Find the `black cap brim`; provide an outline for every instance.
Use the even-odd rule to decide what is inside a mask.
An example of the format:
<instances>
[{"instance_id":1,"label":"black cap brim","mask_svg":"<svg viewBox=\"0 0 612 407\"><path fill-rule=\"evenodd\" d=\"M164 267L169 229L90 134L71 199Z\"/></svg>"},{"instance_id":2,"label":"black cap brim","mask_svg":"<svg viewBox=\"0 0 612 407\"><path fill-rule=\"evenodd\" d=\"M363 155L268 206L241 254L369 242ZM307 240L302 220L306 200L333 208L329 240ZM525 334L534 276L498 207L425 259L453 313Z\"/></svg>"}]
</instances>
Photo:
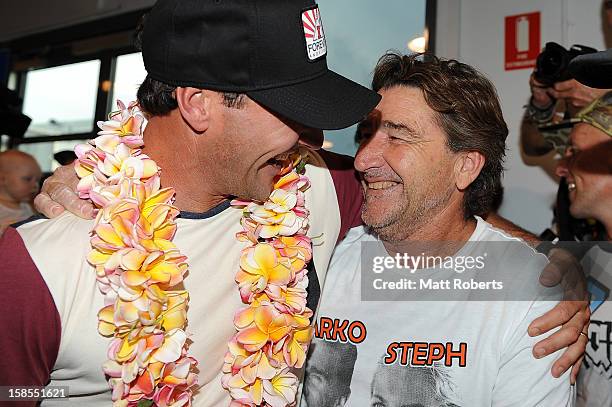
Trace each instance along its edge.
<instances>
[{"instance_id":1,"label":"black cap brim","mask_svg":"<svg viewBox=\"0 0 612 407\"><path fill-rule=\"evenodd\" d=\"M605 51L578 56L571 61L568 68L574 78L585 85L595 88L608 89L612 88L612 48Z\"/></svg>"},{"instance_id":2,"label":"black cap brim","mask_svg":"<svg viewBox=\"0 0 612 407\"><path fill-rule=\"evenodd\" d=\"M334 130L348 127L362 120L378 103L381 97L377 93L358 84L332 71L327 70L325 74L304 82L286 86L246 92L248 96L268 109L300 124L313 128L325 130Z\"/></svg>"}]
</instances>

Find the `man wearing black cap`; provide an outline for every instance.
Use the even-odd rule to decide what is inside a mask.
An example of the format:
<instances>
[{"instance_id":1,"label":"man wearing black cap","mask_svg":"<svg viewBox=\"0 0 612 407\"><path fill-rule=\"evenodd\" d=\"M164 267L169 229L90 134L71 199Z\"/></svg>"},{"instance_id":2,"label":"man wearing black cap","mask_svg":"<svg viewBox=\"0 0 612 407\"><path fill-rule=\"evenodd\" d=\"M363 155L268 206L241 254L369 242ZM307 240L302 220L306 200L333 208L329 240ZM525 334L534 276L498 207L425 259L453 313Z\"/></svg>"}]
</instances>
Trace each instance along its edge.
<instances>
[{"instance_id":1,"label":"man wearing black cap","mask_svg":"<svg viewBox=\"0 0 612 407\"><path fill-rule=\"evenodd\" d=\"M221 406L230 404L230 393L222 385L222 369L230 338L235 334L234 315L243 306L235 277L244 243L237 240L242 211L230 206L230 197L265 201L269 196L283 160L302 143L316 149L322 144L322 129L339 129L360 121L379 102L379 95L327 69L325 39L317 6L312 0L287 1L161 0L147 16L142 34L143 56L148 75L138 91L139 104L149 118L144 135L145 151L162 169L160 184L176 188L176 206L181 210L173 243L188 257L189 271L183 283L190 296L188 315L189 352L198 362L198 384L191 403L196 406ZM98 313L105 305L96 284L96 274L86 259L91 247L89 236L95 222L66 213L52 220L40 219L8 230L0 242L0 262L10 274L4 276L7 288L1 299L4 326L11 326L11 332L1 335L0 348L7 352L0 362L0 384L18 386L69 386L71 404L108 407L113 401L103 369L109 341L97 332ZM310 212L308 236L316 238L308 271L307 306L314 311L333 248L347 229L360 221L360 187L354 175L352 161L313 151L305 171L312 185L305 193L306 209ZM263 399L278 406L282 396L291 405L296 399L295 388L276 393L265 387ZM115 385L113 399L120 405L125 396ZM122 381L129 383L130 372L122 372Z\"/></svg>"}]
</instances>

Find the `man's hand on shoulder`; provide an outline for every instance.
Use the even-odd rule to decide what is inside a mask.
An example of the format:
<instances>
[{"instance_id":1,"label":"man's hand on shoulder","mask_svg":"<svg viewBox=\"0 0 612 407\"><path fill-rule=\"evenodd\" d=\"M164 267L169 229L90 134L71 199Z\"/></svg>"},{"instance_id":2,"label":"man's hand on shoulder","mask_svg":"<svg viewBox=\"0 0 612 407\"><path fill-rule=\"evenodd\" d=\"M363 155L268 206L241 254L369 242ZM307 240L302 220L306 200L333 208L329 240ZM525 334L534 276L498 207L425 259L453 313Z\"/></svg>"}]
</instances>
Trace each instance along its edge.
<instances>
[{"instance_id":1,"label":"man's hand on shoulder","mask_svg":"<svg viewBox=\"0 0 612 407\"><path fill-rule=\"evenodd\" d=\"M66 210L82 218L89 219L94 217L94 207L89 201L80 199L76 193L76 189L78 182L78 178L74 170L74 166L70 164L58 168L51 177L45 180L41 191L36 197L34 201L35 206L38 211L48 217L53 218L58 216Z\"/></svg>"},{"instance_id":2,"label":"man's hand on shoulder","mask_svg":"<svg viewBox=\"0 0 612 407\"><path fill-rule=\"evenodd\" d=\"M579 261L573 254L566 250L558 248L553 248L548 253L549 263L542 272L539 279L541 284L548 287L560 286L563 291L563 299L551 310L531 323L528 329L529 336L537 336L548 332L552 329L561 326L559 330L545 339L540 341L534 345L534 356L540 358L567 347L562 356L553 364L552 373L554 377L559 377L571 367L571 383L575 383L581 365L588 340L587 335L590 318L589 302L585 276Z\"/></svg>"},{"instance_id":3,"label":"man's hand on shoulder","mask_svg":"<svg viewBox=\"0 0 612 407\"><path fill-rule=\"evenodd\" d=\"M588 295L584 273L578 259L566 250L560 249L552 249L546 254L550 262L541 273L539 280L542 285L549 287L560 285L563 290L563 299L556 306L545 314L536 319L530 324L528 332L530 336L538 336L544 334L557 327L562 328L534 345L533 351L534 357L541 358L562 349L567 348L561 357L553 364L551 372L554 377L559 377L571 367L571 382L575 383L577 375L581 365L587 342L587 337L580 332L587 332L590 319L590 313ZM503 230L515 237L521 238L534 248L541 242L536 236L496 214L490 214L486 220L494 226Z\"/></svg>"}]
</instances>

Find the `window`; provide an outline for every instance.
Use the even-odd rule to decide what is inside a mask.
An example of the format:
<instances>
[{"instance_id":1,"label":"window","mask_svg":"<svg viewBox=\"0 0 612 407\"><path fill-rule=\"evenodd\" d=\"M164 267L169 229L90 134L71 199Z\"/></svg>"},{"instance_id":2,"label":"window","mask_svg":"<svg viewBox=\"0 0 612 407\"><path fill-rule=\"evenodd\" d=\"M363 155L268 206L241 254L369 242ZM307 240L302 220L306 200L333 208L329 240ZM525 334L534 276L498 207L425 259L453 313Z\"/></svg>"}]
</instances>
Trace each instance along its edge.
<instances>
[{"instance_id":1,"label":"window","mask_svg":"<svg viewBox=\"0 0 612 407\"><path fill-rule=\"evenodd\" d=\"M31 71L26 74L25 90L23 106L23 113L31 118L32 122L24 137L56 136L91 132L93 128L100 68L100 60L89 61Z\"/></svg>"},{"instance_id":2,"label":"window","mask_svg":"<svg viewBox=\"0 0 612 407\"><path fill-rule=\"evenodd\" d=\"M126 105L132 101L136 100L136 95L138 87L146 77L146 72L141 53L132 53L118 56L116 60L115 71L115 79L113 85L111 96L112 105L110 110L116 110L116 100L122 100Z\"/></svg>"},{"instance_id":3,"label":"window","mask_svg":"<svg viewBox=\"0 0 612 407\"><path fill-rule=\"evenodd\" d=\"M52 171L60 164L52 157L55 153L66 150L73 150L75 145L86 142L83 137L93 137L98 130L94 122L99 101L98 91L101 67L104 63L99 59L93 59L88 61L29 71L25 75L25 83L23 112L33 119L23 141L16 148L34 156L44 172ZM106 58L109 67L113 58L115 62L114 78L110 73L102 83L102 88L109 91L108 108L102 112L98 112L100 120L106 112L117 109L116 100L120 99L126 104L136 99L137 88L146 76L141 53L131 53Z\"/></svg>"},{"instance_id":4,"label":"window","mask_svg":"<svg viewBox=\"0 0 612 407\"><path fill-rule=\"evenodd\" d=\"M0 135L0 152L8 149L9 137L5 135Z\"/></svg>"},{"instance_id":5,"label":"window","mask_svg":"<svg viewBox=\"0 0 612 407\"><path fill-rule=\"evenodd\" d=\"M87 140L68 140L66 141L62 141L44 142L24 144L19 144L17 148L21 151L28 153L35 157L43 172L50 172L56 169L60 165L53 157L54 154L62 151L68 150L72 151L77 144L87 143Z\"/></svg>"},{"instance_id":6,"label":"window","mask_svg":"<svg viewBox=\"0 0 612 407\"><path fill-rule=\"evenodd\" d=\"M7 85L8 89L15 91L17 86L17 77L16 73L12 72L9 75Z\"/></svg>"},{"instance_id":7,"label":"window","mask_svg":"<svg viewBox=\"0 0 612 407\"><path fill-rule=\"evenodd\" d=\"M104 17L100 14L92 21L85 21L27 35L7 41L6 46L10 53L10 73L8 77L8 86L17 92L21 101L21 111L33 120L24 137L0 137L0 148L13 147L33 155L44 171L52 171L58 164L52 156L61 151L72 150L74 146L94 137L98 131L96 121L104 120L110 110L116 110L111 98L116 97L130 101L135 97L136 87L144 77L143 63L134 45L134 31L143 15L150 10L149 6Z\"/></svg>"}]
</instances>

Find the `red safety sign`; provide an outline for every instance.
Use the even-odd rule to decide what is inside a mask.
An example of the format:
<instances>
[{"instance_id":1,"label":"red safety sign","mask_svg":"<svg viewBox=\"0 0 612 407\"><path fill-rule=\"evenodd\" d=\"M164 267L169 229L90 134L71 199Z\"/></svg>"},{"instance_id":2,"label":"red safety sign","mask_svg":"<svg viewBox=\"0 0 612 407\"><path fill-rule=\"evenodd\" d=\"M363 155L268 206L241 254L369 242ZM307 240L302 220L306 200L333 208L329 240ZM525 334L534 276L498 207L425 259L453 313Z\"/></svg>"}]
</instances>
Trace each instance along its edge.
<instances>
[{"instance_id":1,"label":"red safety sign","mask_svg":"<svg viewBox=\"0 0 612 407\"><path fill-rule=\"evenodd\" d=\"M536 59L541 49L541 35L540 30L541 12L535 12L531 13L509 16L505 17L505 69L508 70L530 68L535 66Z\"/></svg>"}]
</instances>

